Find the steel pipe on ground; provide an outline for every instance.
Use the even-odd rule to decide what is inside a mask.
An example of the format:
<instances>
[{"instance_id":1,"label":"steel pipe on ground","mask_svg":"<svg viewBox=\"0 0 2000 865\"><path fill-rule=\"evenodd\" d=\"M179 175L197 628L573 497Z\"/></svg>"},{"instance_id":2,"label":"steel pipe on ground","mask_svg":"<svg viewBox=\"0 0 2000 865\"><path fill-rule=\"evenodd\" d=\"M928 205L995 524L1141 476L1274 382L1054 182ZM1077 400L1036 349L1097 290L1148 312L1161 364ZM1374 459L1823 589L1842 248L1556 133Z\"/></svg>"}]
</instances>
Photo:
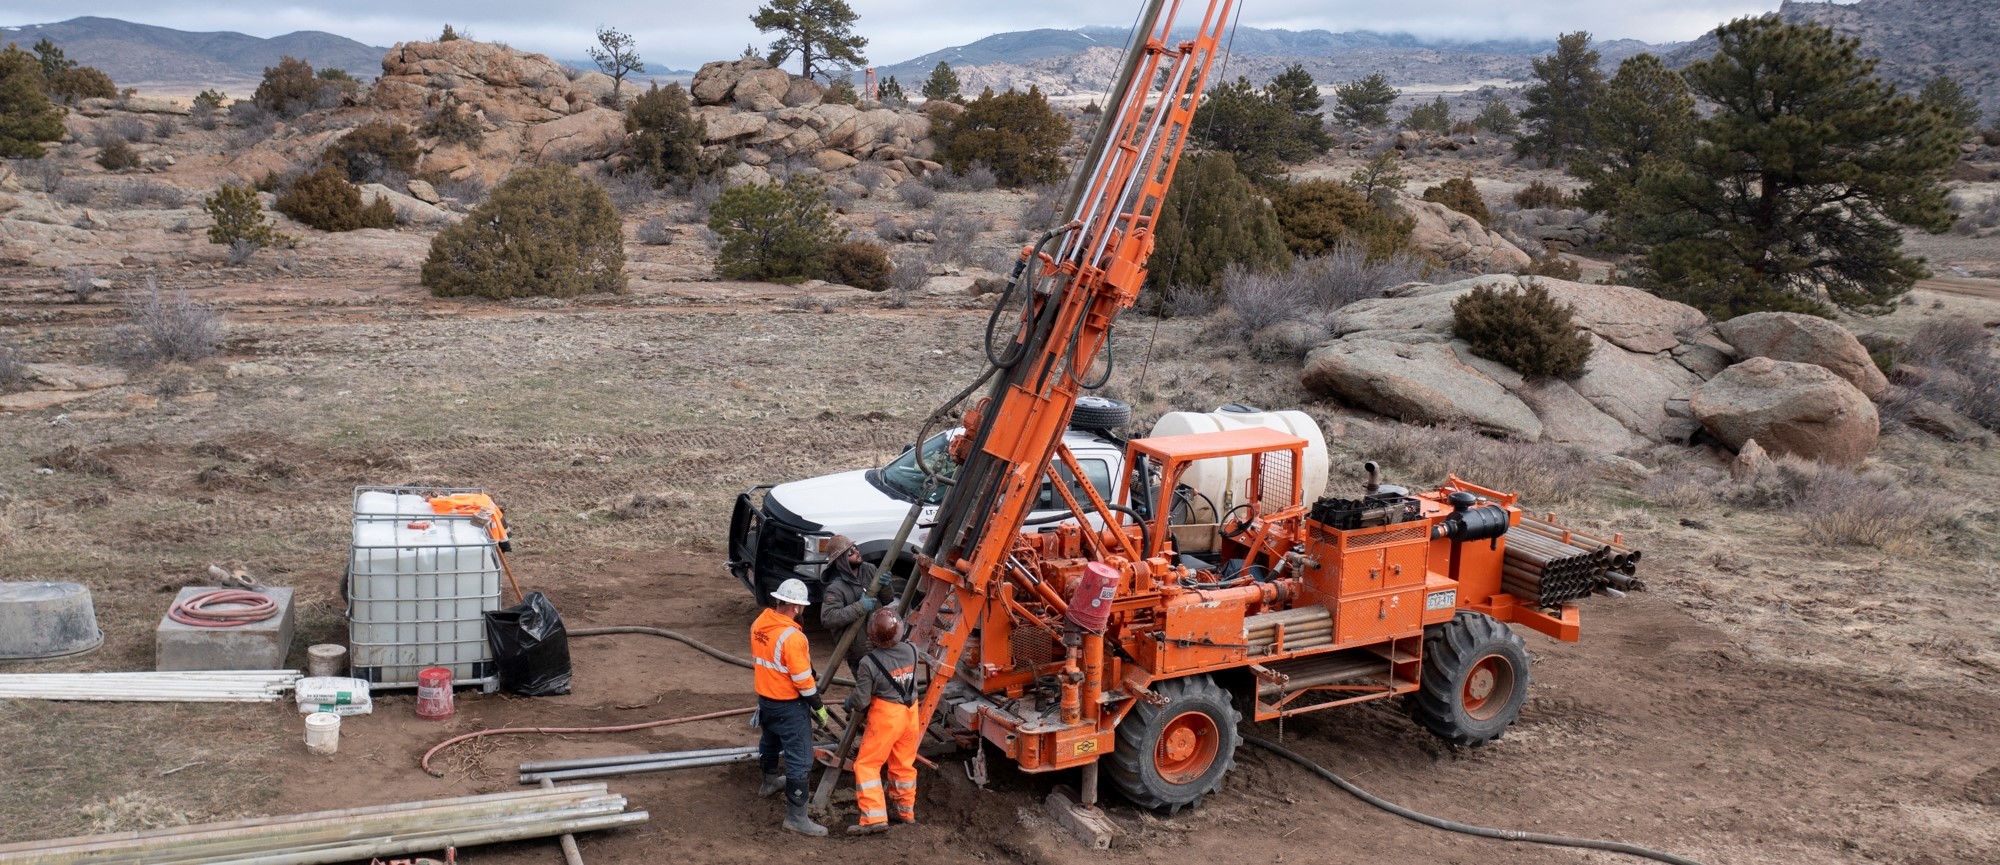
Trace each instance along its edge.
<instances>
[{"instance_id":1,"label":"steel pipe on ground","mask_svg":"<svg viewBox=\"0 0 2000 865\"><path fill-rule=\"evenodd\" d=\"M542 780L561 781L663 771L724 765L757 759L758 755L754 750L747 753L645 763L632 763L521 774L519 783L528 784L537 783Z\"/></svg>"},{"instance_id":2,"label":"steel pipe on ground","mask_svg":"<svg viewBox=\"0 0 2000 865\"><path fill-rule=\"evenodd\" d=\"M757 752L759 745L674 752L661 752L527 762L520 764L519 771L523 773L543 772L626 764L656 762Z\"/></svg>"}]
</instances>

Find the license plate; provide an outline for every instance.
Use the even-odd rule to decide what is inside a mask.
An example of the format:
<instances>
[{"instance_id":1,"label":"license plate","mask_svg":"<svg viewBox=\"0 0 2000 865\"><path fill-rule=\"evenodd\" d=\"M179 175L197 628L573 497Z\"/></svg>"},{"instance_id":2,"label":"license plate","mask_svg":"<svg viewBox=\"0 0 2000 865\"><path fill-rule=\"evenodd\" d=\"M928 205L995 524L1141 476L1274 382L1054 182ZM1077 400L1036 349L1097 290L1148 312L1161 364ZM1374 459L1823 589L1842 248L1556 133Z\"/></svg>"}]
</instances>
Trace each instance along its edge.
<instances>
[{"instance_id":1,"label":"license plate","mask_svg":"<svg viewBox=\"0 0 2000 865\"><path fill-rule=\"evenodd\" d=\"M1435 610L1450 609L1456 605L1456 590L1447 590L1445 591L1429 593L1427 597L1426 606L1427 610Z\"/></svg>"}]
</instances>

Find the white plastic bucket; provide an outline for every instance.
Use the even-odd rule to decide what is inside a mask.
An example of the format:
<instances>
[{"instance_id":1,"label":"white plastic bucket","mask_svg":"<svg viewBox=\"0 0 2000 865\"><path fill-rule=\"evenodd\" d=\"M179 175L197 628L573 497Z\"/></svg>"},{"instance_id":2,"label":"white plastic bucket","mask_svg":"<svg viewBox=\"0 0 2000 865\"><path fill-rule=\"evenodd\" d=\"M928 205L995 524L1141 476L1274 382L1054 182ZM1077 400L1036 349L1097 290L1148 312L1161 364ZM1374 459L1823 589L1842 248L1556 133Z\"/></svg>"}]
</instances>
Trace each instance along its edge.
<instances>
[{"instance_id":1,"label":"white plastic bucket","mask_svg":"<svg viewBox=\"0 0 2000 865\"><path fill-rule=\"evenodd\" d=\"M1171 412L1162 416L1150 432L1153 437L1206 433L1262 426L1297 436L1307 441L1301 472L1302 501L1309 504L1322 495L1328 483L1329 462L1324 434L1311 416L1299 411L1248 412L1217 409L1212 412ZM1194 522L1212 522L1221 515L1208 512L1207 503L1225 511L1249 500L1250 457L1233 457L1198 461L1190 465L1180 478L1180 482L1202 493L1208 501L1198 503Z\"/></svg>"},{"instance_id":2,"label":"white plastic bucket","mask_svg":"<svg viewBox=\"0 0 2000 865\"><path fill-rule=\"evenodd\" d=\"M319 644L308 647L308 674L313 677L338 677L345 673L347 652L345 647L337 644Z\"/></svg>"},{"instance_id":3,"label":"white plastic bucket","mask_svg":"<svg viewBox=\"0 0 2000 865\"><path fill-rule=\"evenodd\" d=\"M328 755L336 753L339 740L340 716L332 713L318 712L306 716L306 727L305 742L308 752L313 754Z\"/></svg>"}]
</instances>

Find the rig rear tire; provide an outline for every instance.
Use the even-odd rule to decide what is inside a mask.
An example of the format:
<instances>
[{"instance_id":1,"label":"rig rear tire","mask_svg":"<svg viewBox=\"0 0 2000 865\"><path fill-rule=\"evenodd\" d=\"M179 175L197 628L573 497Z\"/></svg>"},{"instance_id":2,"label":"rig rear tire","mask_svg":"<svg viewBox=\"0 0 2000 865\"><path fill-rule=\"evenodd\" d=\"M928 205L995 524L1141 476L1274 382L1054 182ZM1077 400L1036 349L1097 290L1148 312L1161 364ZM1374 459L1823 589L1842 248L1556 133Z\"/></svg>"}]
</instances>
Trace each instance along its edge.
<instances>
[{"instance_id":1,"label":"rig rear tire","mask_svg":"<svg viewBox=\"0 0 2000 865\"><path fill-rule=\"evenodd\" d=\"M1517 720L1526 699L1530 679L1529 660L1523 639L1506 625L1484 614L1461 610L1450 622L1431 628L1425 637L1421 684L1410 705L1414 719L1437 737L1456 745L1478 746L1497 739Z\"/></svg>"},{"instance_id":2,"label":"rig rear tire","mask_svg":"<svg viewBox=\"0 0 2000 865\"><path fill-rule=\"evenodd\" d=\"M1141 700L1118 726L1116 750L1105 759L1105 776L1124 797L1143 808L1174 813L1185 807L1198 806L1204 796L1221 788L1225 776L1233 768L1235 751L1241 740L1237 728L1241 715L1233 706L1229 694L1205 674L1166 681L1154 689L1166 700L1158 707Z\"/></svg>"}]
</instances>

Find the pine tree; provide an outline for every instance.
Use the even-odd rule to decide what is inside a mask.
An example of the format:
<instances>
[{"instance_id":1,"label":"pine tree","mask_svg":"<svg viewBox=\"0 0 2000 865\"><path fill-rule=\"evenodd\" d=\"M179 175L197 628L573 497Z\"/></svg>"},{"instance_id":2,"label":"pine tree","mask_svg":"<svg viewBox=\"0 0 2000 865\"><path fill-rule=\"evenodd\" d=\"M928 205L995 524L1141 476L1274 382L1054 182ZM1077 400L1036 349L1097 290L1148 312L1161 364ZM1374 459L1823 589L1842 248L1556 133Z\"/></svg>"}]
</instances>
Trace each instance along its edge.
<instances>
[{"instance_id":1,"label":"pine tree","mask_svg":"<svg viewBox=\"0 0 2000 865\"><path fill-rule=\"evenodd\" d=\"M1516 143L1516 152L1524 156L1534 155L1551 164L1564 165L1574 156L1588 147L1591 140L1589 108L1603 84L1603 76L1598 67L1600 54L1589 47L1591 35L1585 31L1560 35L1555 54L1532 61L1533 76L1538 81L1523 93L1530 106L1519 115L1527 130Z\"/></svg>"},{"instance_id":2,"label":"pine tree","mask_svg":"<svg viewBox=\"0 0 2000 865\"><path fill-rule=\"evenodd\" d=\"M1481 130L1495 134L1512 134L1519 128L1519 122L1517 117L1504 101L1497 97L1489 100L1473 121Z\"/></svg>"},{"instance_id":3,"label":"pine tree","mask_svg":"<svg viewBox=\"0 0 2000 865\"><path fill-rule=\"evenodd\" d=\"M1431 102L1413 109L1404 122L1406 128L1440 134L1449 133L1451 126L1450 107L1441 94Z\"/></svg>"},{"instance_id":4,"label":"pine tree","mask_svg":"<svg viewBox=\"0 0 2000 865\"><path fill-rule=\"evenodd\" d=\"M947 101L961 104L964 100L960 91L961 85L959 78L947 62L940 61L934 68L928 79L920 90L926 100Z\"/></svg>"},{"instance_id":5,"label":"pine tree","mask_svg":"<svg viewBox=\"0 0 2000 865\"><path fill-rule=\"evenodd\" d=\"M824 77L829 64L845 67L862 66L867 62L860 52L869 40L852 34L852 26L859 18L845 0L771 0L750 19L760 32L778 32L782 35L772 43L766 59L775 66L781 65L796 53L800 57L802 78Z\"/></svg>"},{"instance_id":6,"label":"pine tree","mask_svg":"<svg viewBox=\"0 0 2000 865\"><path fill-rule=\"evenodd\" d=\"M1902 225L1939 233L1951 227L1951 215L1941 182L1957 160L1958 128L1876 77L1876 62L1860 56L1858 40L1842 38L1824 26L1790 24L1771 16L1739 20L1718 28L1719 53L1686 68L1684 75L1695 96L1717 107L1694 127L1698 141L1681 164L1647 169L1630 206L1614 214L1620 233L1648 247L1637 274L1653 291L1723 318L1761 310L1887 312L1925 271L1921 261L1901 253Z\"/></svg>"},{"instance_id":7,"label":"pine tree","mask_svg":"<svg viewBox=\"0 0 2000 865\"><path fill-rule=\"evenodd\" d=\"M1977 100L1967 93L1959 82L1946 75L1941 75L1924 84L1918 99L1924 104L1938 111L1954 126L1964 130L1961 140L1970 138L1978 129L1983 115Z\"/></svg>"},{"instance_id":8,"label":"pine tree","mask_svg":"<svg viewBox=\"0 0 2000 865\"><path fill-rule=\"evenodd\" d=\"M65 133L61 110L52 105L42 86L41 64L36 57L10 43L0 54L0 157L21 158L39 158L45 153L40 143L60 140Z\"/></svg>"},{"instance_id":9,"label":"pine tree","mask_svg":"<svg viewBox=\"0 0 2000 865\"><path fill-rule=\"evenodd\" d=\"M1238 172L1233 157L1226 153L1204 153L1185 157L1161 206L1154 253L1149 260L1148 286L1155 298L1164 297L1166 288L1187 287L1218 291L1221 274L1229 264L1241 264L1257 270L1282 269L1289 260L1283 233L1271 208L1243 174Z\"/></svg>"},{"instance_id":10,"label":"pine tree","mask_svg":"<svg viewBox=\"0 0 2000 865\"><path fill-rule=\"evenodd\" d=\"M1335 118L1350 126L1380 126L1389 121L1388 109L1400 95L1400 91L1390 86L1381 74L1372 74L1366 77L1337 87L1335 91L1336 106L1334 112Z\"/></svg>"},{"instance_id":11,"label":"pine tree","mask_svg":"<svg viewBox=\"0 0 2000 865\"><path fill-rule=\"evenodd\" d=\"M78 67L78 62L66 58L64 51L49 39L45 37L36 42L32 50L37 55L42 75L45 80L54 80L63 73Z\"/></svg>"},{"instance_id":12,"label":"pine tree","mask_svg":"<svg viewBox=\"0 0 2000 865\"><path fill-rule=\"evenodd\" d=\"M900 85L892 74L878 85L876 99L886 105L899 106L907 104L907 100Z\"/></svg>"},{"instance_id":13,"label":"pine tree","mask_svg":"<svg viewBox=\"0 0 2000 865\"><path fill-rule=\"evenodd\" d=\"M597 45L587 48L587 54L604 74L611 76L615 80L611 103L614 107L619 103L623 79L632 72L645 72L645 66L636 49L636 40L631 36L613 28L600 26L596 31Z\"/></svg>"},{"instance_id":14,"label":"pine tree","mask_svg":"<svg viewBox=\"0 0 2000 865\"><path fill-rule=\"evenodd\" d=\"M1652 54L1640 54L1624 60L1591 107L1591 124L1595 139L1593 146L1571 160L1570 171L1590 184L1578 197L1583 207L1602 212L1612 210L1620 200L1632 192L1649 165L1677 162L1694 145L1695 101L1684 79Z\"/></svg>"},{"instance_id":15,"label":"pine tree","mask_svg":"<svg viewBox=\"0 0 2000 865\"><path fill-rule=\"evenodd\" d=\"M1319 112L1324 103L1315 81L1302 64L1293 63L1268 82L1265 88L1266 99L1273 105L1291 115L1294 127L1284 158L1290 161L1300 161L1330 150L1332 143Z\"/></svg>"}]
</instances>

